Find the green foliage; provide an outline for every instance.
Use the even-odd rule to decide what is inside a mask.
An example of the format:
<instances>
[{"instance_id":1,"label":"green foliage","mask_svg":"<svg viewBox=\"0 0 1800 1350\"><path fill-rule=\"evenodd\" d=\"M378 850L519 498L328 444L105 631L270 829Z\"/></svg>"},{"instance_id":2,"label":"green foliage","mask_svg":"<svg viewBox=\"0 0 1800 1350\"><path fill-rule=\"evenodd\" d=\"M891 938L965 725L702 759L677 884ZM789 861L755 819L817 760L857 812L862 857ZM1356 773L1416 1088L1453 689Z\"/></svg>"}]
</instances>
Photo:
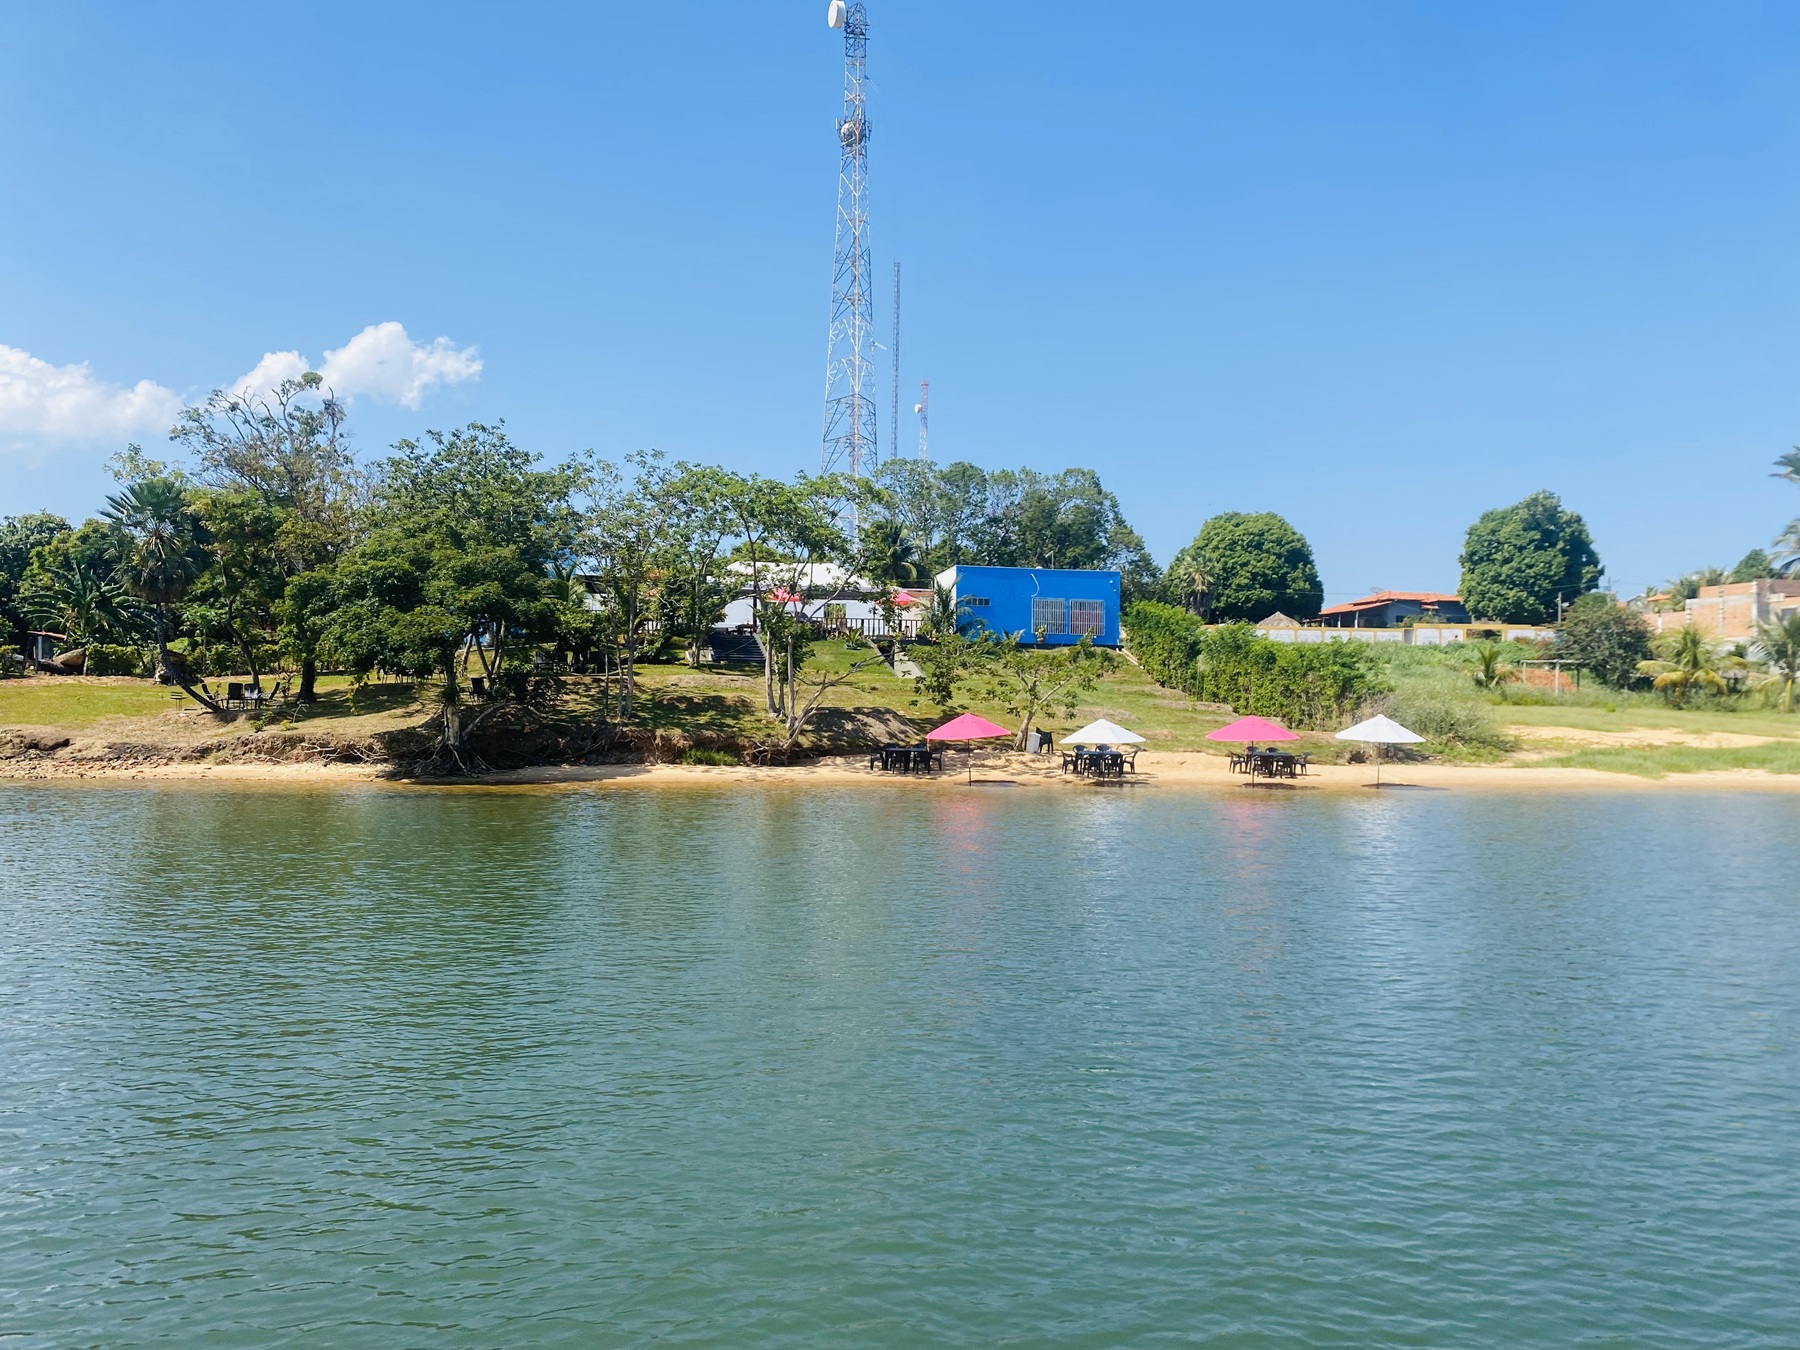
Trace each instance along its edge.
<instances>
[{"instance_id":1,"label":"green foliage","mask_svg":"<svg viewBox=\"0 0 1800 1350\"><path fill-rule=\"evenodd\" d=\"M1493 642L1475 644L1471 653L1475 659L1471 675L1476 686L1489 691L1497 691L1504 685L1520 681L1519 669L1505 663L1504 652L1500 644Z\"/></svg>"},{"instance_id":2,"label":"green foliage","mask_svg":"<svg viewBox=\"0 0 1800 1350\"><path fill-rule=\"evenodd\" d=\"M1800 774L1800 744L1787 741L1744 746L1716 747L1677 745L1585 749L1537 761L1533 767L1593 769L1656 779L1671 774L1744 770L1781 774Z\"/></svg>"},{"instance_id":3,"label":"green foliage","mask_svg":"<svg viewBox=\"0 0 1800 1350\"><path fill-rule=\"evenodd\" d=\"M459 760L462 738L475 724L462 722L460 672L472 663L488 683L491 705L535 702L552 676L537 673L531 655L537 644L555 639L559 613L551 583L551 562L569 549L574 526L567 504L573 478L569 470L538 470L533 456L511 444L501 428L472 424L456 433L428 433L428 445L401 441L397 455L384 462L367 536L319 580L304 589L316 612L321 650L358 676L381 670L439 682L443 748Z\"/></svg>"},{"instance_id":4,"label":"green foliage","mask_svg":"<svg viewBox=\"0 0 1800 1350\"><path fill-rule=\"evenodd\" d=\"M863 548L868 560L865 574L869 580L885 585L907 587L918 585L928 574L921 552L900 521L889 518L872 521L864 532Z\"/></svg>"},{"instance_id":5,"label":"green foliage","mask_svg":"<svg viewBox=\"0 0 1800 1350\"><path fill-rule=\"evenodd\" d=\"M1461 559L1463 600L1474 619L1520 623L1545 623L1558 618L1558 597L1568 603L1596 588L1601 568L1584 520L1577 514L1564 509L1555 494L1540 490L1512 506L1487 511L1468 530Z\"/></svg>"},{"instance_id":6,"label":"green foliage","mask_svg":"<svg viewBox=\"0 0 1800 1350\"><path fill-rule=\"evenodd\" d=\"M1639 680L1639 665L1653 657L1650 627L1643 617L1615 603L1609 596L1592 593L1577 600L1567 613L1556 638L1555 656L1580 663L1588 675L1613 689L1623 689Z\"/></svg>"},{"instance_id":7,"label":"green foliage","mask_svg":"<svg viewBox=\"0 0 1800 1350\"><path fill-rule=\"evenodd\" d=\"M1795 683L1800 680L1800 611L1791 611L1782 617L1761 622L1756 629L1755 652L1767 665L1767 672L1757 684L1764 693L1776 696L1781 712L1792 711Z\"/></svg>"},{"instance_id":8,"label":"green foliage","mask_svg":"<svg viewBox=\"0 0 1800 1350\"><path fill-rule=\"evenodd\" d=\"M1076 645L1056 647L1023 644L1017 634L1002 636L984 632L973 636L953 635L937 643L913 648L912 655L924 673L916 681L920 693L942 707L950 707L964 691L995 703L1020 720L1014 747L1022 749L1035 720L1050 712L1072 713L1080 698L1117 667L1118 657L1109 650L1096 648L1087 636Z\"/></svg>"},{"instance_id":9,"label":"green foliage","mask_svg":"<svg viewBox=\"0 0 1800 1350\"><path fill-rule=\"evenodd\" d=\"M678 762L683 764L721 767L738 765L742 762L739 755L722 750L696 747L687 750L681 755Z\"/></svg>"},{"instance_id":10,"label":"green foliage","mask_svg":"<svg viewBox=\"0 0 1800 1350\"><path fill-rule=\"evenodd\" d=\"M1224 622L1259 622L1278 610L1300 620L1316 618L1323 602L1322 586L1309 544L1283 517L1273 513L1246 514L1229 511L1207 520L1193 542L1177 554L1169 570L1172 586L1193 598L1192 605L1207 617Z\"/></svg>"},{"instance_id":11,"label":"green foliage","mask_svg":"<svg viewBox=\"0 0 1800 1350\"><path fill-rule=\"evenodd\" d=\"M96 522L88 522L79 530L63 534L33 551L20 593L20 608L37 628L65 633L75 646L101 642L126 642L149 633L148 616L143 606L129 593L121 567L122 535Z\"/></svg>"},{"instance_id":12,"label":"green foliage","mask_svg":"<svg viewBox=\"0 0 1800 1350\"><path fill-rule=\"evenodd\" d=\"M1709 643L1697 628L1689 624L1666 638L1661 645L1663 658L1641 661L1637 674L1650 678L1655 689L1664 693L1673 707L1682 707L1690 696L1697 692L1725 693L1728 685L1719 668L1719 662Z\"/></svg>"},{"instance_id":13,"label":"green foliage","mask_svg":"<svg viewBox=\"0 0 1800 1350\"><path fill-rule=\"evenodd\" d=\"M920 580L954 564L1121 570L1128 594L1155 586L1160 578L1140 536L1126 522L1116 496L1106 490L1094 470L1073 468L1051 476L1026 469L987 471L965 461L941 466L916 460L895 459L880 467L875 480L887 509L917 549Z\"/></svg>"},{"instance_id":14,"label":"green foliage","mask_svg":"<svg viewBox=\"0 0 1800 1350\"><path fill-rule=\"evenodd\" d=\"M0 518L0 642L18 642L33 625L22 597L28 569L36 551L71 533L68 521L49 513L41 512L21 516Z\"/></svg>"},{"instance_id":15,"label":"green foliage","mask_svg":"<svg viewBox=\"0 0 1800 1350\"><path fill-rule=\"evenodd\" d=\"M1154 602L1139 602L1129 608L1124 618L1131 651L1151 677L1167 687L1182 690L1197 700L1226 703L1236 711L1274 718L1296 728L1337 726L1361 702L1386 688L1375 655L1367 645L1355 642L1281 643L1262 638L1246 623L1210 629L1184 610Z\"/></svg>"},{"instance_id":16,"label":"green foliage","mask_svg":"<svg viewBox=\"0 0 1800 1350\"><path fill-rule=\"evenodd\" d=\"M1731 570L1726 579L1730 583L1737 584L1776 576L1776 570L1769 555L1763 549L1751 549Z\"/></svg>"},{"instance_id":17,"label":"green foliage","mask_svg":"<svg viewBox=\"0 0 1800 1350\"><path fill-rule=\"evenodd\" d=\"M1410 680L1398 682L1393 690L1374 700L1364 711L1382 713L1425 738L1428 743L1437 748L1499 754L1515 747L1516 742L1498 723L1489 706L1458 691L1451 692L1432 681Z\"/></svg>"},{"instance_id":18,"label":"green foliage","mask_svg":"<svg viewBox=\"0 0 1800 1350\"><path fill-rule=\"evenodd\" d=\"M130 646L95 643L87 646L84 674L95 676L147 676L152 673L153 663L142 649Z\"/></svg>"}]
</instances>

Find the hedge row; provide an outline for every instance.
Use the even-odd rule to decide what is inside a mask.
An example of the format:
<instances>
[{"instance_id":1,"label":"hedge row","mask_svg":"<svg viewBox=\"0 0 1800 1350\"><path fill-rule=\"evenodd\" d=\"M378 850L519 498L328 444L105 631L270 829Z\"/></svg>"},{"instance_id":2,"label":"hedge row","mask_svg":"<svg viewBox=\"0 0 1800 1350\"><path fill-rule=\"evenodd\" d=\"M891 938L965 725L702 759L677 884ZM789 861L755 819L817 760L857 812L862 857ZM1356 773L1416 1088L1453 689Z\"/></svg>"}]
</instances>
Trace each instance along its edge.
<instances>
[{"instance_id":1,"label":"hedge row","mask_svg":"<svg viewBox=\"0 0 1800 1350\"><path fill-rule=\"evenodd\" d=\"M1197 700L1228 704L1235 712L1272 718L1294 728L1327 728L1341 725L1364 700L1387 689L1370 649L1350 642L1278 643L1259 636L1248 623L1209 628L1185 610L1159 603L1138 602L1124 613L1127 645L1147 673L1161 685L1184 692Z\"/></svg>"}]
</instances>

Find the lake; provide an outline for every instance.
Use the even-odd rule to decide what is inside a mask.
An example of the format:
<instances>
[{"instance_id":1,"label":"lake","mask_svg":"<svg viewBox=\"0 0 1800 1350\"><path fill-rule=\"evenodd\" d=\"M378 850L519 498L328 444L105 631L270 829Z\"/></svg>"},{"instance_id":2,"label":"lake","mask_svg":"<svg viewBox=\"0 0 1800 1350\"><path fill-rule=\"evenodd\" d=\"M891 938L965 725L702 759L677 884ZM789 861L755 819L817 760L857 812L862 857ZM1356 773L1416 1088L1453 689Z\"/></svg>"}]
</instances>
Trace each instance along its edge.
<instances>
[{"instance_id":1,"label":"lake","mask_svg":"<svg viewBox=\"0 0 1800 1350\"><path fill-rule=\"evenodd\" d=\"M0 787L0 1345L187 1346L1793 1346L1800 1308L1800 798L1716 793L1518 794L825 789L243 790Z\"/></svg>"}]
</instances>

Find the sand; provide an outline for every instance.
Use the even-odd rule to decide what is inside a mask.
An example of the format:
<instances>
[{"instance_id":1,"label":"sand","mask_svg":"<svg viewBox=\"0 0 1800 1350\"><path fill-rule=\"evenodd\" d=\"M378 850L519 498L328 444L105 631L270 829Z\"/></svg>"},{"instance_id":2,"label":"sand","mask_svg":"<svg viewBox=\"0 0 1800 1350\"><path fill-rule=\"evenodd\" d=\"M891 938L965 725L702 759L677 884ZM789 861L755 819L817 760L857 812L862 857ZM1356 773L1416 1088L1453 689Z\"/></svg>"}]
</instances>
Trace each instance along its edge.
<instances>
[{"instance_id":1,"label":"sand","mask_svg":"<svg viewBox=\"0 0 1800 1350\"><path fill-rule=\"evenodd\" d=\"M386 785L399 789L525 787L718 787L743 784L877 788L929 792L971 789L961 753L951 752L949 770L941 776L914 778L869 771L864 757L843 757L784 767L657 765L548 766L488 774L477 779L395 781L378 766L322 763L138 764L59 763L54 757L0 764L0 779L93 784L178 783L247 787L343 787ZM1121 782L1099 782L1062 775L1059 758L983 752L974 763L974 788L1006 786L1046 791L1132 793L1195 790L1283 793L1375 793L1371 766L1313 766L1306 777L1290 782L1252 783L1229 772L1227 759L1216 755L1146 751L1137 758L1138 773ZM1747 770L1676 774L1656 779L1589 769L1532 767L1524 764L1456 765L1428 763L1384 766L1380 791L1390 795L1434 791L1481 792L1649 792L1725 790L1800 793L1800 777Z\"/></svg>"}]
</instances>

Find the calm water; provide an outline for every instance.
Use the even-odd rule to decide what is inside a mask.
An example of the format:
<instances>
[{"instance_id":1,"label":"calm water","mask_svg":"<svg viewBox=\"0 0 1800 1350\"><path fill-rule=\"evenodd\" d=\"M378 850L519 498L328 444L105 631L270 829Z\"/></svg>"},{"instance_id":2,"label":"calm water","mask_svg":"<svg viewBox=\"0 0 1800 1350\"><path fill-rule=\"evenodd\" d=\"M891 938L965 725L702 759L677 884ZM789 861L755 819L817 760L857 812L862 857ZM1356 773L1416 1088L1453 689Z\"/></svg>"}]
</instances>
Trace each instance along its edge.
<instances>
[{"instance_id":1,"label":"calm water","mask_svg":"<svg viewBox=\"0 0 1800 1350\"><path fill-rule=\"evenodd\" d=\"M1572 1346L1794 1346L1800 1328L1800 800L1755 796L1137 795L882 791L278 792L0 789L0 1346Z\"/></svg>"}]
</instances>

